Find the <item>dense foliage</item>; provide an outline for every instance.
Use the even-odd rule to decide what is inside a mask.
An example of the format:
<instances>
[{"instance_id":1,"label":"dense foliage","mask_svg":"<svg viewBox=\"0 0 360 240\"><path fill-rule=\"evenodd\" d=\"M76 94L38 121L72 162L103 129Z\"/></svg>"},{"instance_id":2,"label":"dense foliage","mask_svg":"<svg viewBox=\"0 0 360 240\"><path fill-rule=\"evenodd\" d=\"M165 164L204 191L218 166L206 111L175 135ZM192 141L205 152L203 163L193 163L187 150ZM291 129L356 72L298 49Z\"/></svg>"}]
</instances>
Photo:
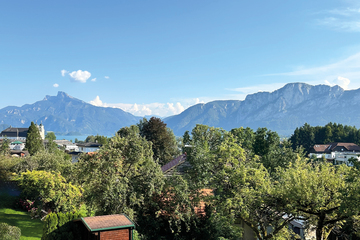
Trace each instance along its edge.
<instances>
[{"instance_id":1,"label":"dense foliage","mask_svg":"<svg viewBox=\"0 0 360 240\"><path fill-rule=\"evenodd\" d=\"M22 189L21 198L37 202L36 206L40 209L44 209L53 211L58 212L63 211L61 212L73 211L78 209L80 204L80 200L82 193L82 189L72 184L67 182L64 177L62 177L60 173L34 170L25 172L20 175L17 180L19 185Z\"/></svg>"},{"instance_id":2,"label":"dense foliage","mask_svg":"<svg viewBox=\"0 0 360 240\"><path fill-rule=\"evenodd\" d=\"M151 144L139 135L132 133L125 137L115 136L95 154L87 154L82 156L77 164L77 171L78 183L84 187L85 193L85 199L89 206L98 214L125 213L132 218L137 208L141 208L145 200L150 197L153 193L160 190L163 184L162 172L159 165L153 161Z\"/></svg>"},{"instance_id":3,"label":"dense foliage","mask_svg":"<svg viewBox=\"0 0 360 240\"><path fill-rule=\"evenodd\" d=\"M101 215L106 214L125 213L138 224L136 237L143 240L162 239L180 240L191 239L239 239L241 234L251 235L260 240L274 240L297 239L296 235L289 227L292 220L302 221L308 234L312 233L317 240L326 240L331 236L345 236L349 239L356 239L360 229L360 164L355 161L352 166L328 164L321 159L316 161L306 158L302 146L306 147L309 141L301 143L300 138L316 141L322 136L327 136L323 140L335 141L355 139L357 129L336 124L329 124L324 127L312 127L306 124L295 132L290 141L281 140L277 133L262 127L254 131L249 128L236 128L229 131L198 124L190 133L186 132L178 145L172 135L160 119L153 118L148 121L142 120L140 124L120 129L115 137L109 138L98 152L82 155L77 163L72 164L66 154L56 149L41 150L29 157L12 162L8 156L0 156L0 171L10 178L12 172L18 173L18 182L23 188L22 197L40 203L41 207L59 213L47 216L44 239L52 239L50 232L68 234L62 224L70 217L59 212L69 213L79 208L79 203L85 204L89 214ZM159 163L164 164L178 154L180 148L187 154L185 167L182 172L175 172L173 176L164 177ZM162 151L167 148L164 139L168 139L169 151ZM244 226L252 232L244 232ZM293 138L299 140L294 146ZM158 155L154 154L154 145ZM162 133L170 138L162 137ZM325 135L318 134L325 131Z\"/></svg>"},{"instance_id":4,"label":"dense foliage","mask_svg":"<svg viewBox=\"0 0 360 240\"><path fill-rule=\"evenodd\" d=\"M44 223L42 240L77 240L81 239L81 234L78 229L75 222L72 221L84 216L77 212L70 212L64 213L61 212L57 213L51 213L46 216Z\"/></svg>"},{"instance_id":5,"label":"dense foliage","mask_svg":"<svg viewBox=\"0 0 360 240\"><path fill-rule=\"evenodd\" d=\"M0 239L5 240L19 240L21 235L21 229L15 226L11 226L5 223L0 222Z\"/></svg>"},{"instance_id":6,"label":"dense foliage","mask_svg":"<svg viewBox=\"0 0 360 240\"><path fill-rule=\"evenodd\" d=\"M351 143L360 144L360 128L359 130L354 127L340 124L332 123L331 122L323 126L319 126L313 127L306 123L300 128L296 128L289 140L291 141L293 149L295 149L301 145L307 152L314 144L327 144L333 142L347 142Z\"/></svg>"},{"instance_id":7,"label":"dense foliage","mask_svg":"<svg viewBox=\"0 0 360 240\"><path fill-rule=\"evenodd\" d=\"M29 151L30 155L34 155L37 152L43 149L44 149L44 147L42 139L40 135L39 130L34 123L35 122L31 122L31 124L28 130L26 140L25 149Z\"/></svg>"},{"instance_id":8,"label":"dense foliage","mask_svg":"<svg viewBox=\"0 0 360 240\"><path fill-rule=\"evenodd\" d=\"M160 165L164 165L169 162L175 157L179 154L177 147L175 135L173 133L171 129L167 128L165 123L159 118L151 117L148 121L145 117L137 126L139 127L139 132L141 136L146 138L146 140L152 143L153 156L154 160L158 160Z\"/></svg>"}]
</instances>

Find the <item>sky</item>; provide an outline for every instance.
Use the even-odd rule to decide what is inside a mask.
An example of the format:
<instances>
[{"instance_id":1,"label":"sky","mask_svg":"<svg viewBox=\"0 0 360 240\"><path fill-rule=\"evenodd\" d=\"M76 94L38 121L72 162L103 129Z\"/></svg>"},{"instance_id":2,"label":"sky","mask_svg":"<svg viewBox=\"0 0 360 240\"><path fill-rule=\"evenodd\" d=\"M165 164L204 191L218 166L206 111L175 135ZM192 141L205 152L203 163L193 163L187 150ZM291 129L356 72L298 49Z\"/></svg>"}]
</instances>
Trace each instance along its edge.
<instances>
[{"instance_id":1,"label":"sky","mask_svg":"<svg viewBox=\"0 0 360 240\"><path fill-rule=\"evenodd\" d=\"M60 91L97 106L120 108L137 116L154 115L163 117L181 113L185 109L195 104L218 100L244 100L246 95L262 91L273 91L291 82L302 82L314 85L320 84L337 85L349 90L360 88L360 1L344 0L260 1L196 0L159 0L57 1L17 0L13 1L0 1L0 108L8 106L20 106L41 100L47 95L55 96Z\"/></svg>"}]
</instances>

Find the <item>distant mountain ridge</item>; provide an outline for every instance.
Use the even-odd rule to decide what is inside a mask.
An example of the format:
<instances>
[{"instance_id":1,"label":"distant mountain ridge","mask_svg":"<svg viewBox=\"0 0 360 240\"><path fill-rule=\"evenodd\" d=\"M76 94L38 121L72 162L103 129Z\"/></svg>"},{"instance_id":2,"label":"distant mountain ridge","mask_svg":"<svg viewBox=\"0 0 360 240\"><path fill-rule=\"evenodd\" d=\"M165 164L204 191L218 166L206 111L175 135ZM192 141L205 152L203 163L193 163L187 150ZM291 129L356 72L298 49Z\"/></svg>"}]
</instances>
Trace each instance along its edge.
<instances>
[{"instance_id":1,"label":"distant mountain ridge","mask_svg":"<svg viewBox=\"0 0 360 240\"><path fill-rule=\"evenodd\" d=\"M266 127L283 135L291 135L296 127L300 127L306 122L313 126L322 125L333 122L360 127L360 89L354 90L345 90L338 86L318 85L314 86L303 83L290 83L273 92L260 92L248 95L245 100L233 100L215 101L204 104L198 104L188 108L180 114L168 117L162 120L174 131L175 135L180 136L187 130L191 131L197 124L205 124L211 126L219 127L229 130L240 127L249 127L255 130L259 127ZM95 106L70 96L63 92L58 92L57 96L46 96L43 100L30 104L26 104L20 107L10 106L0 109L0 130L12 125L14 127L29 127L31 122L43 123L46 131L69 133L73 132L87 134L112 135L122 127L137 124L142 117L138 117L117 108L107 108Z\"/></svg>"},{"instance_id":2,"label":"distant mountain ridge","mask_svg":"<svg viewBox=\"0 0 360 240\"><path fill-rule=\"evenodd\" d=\"M29 127L32 120L33 121L38 123L43 122L46 131L50 131L66 133L71 132L76 132L84 134L89 134L112 135L122 127L138 123L141 117L137 117L118 108L107 108L94 106L83 101L70 96L64 92L59 91L56 97L47 95L43 100L35 102L34 104L26 104L20 107L10 106L0 109L0 126L9 125L16 127Z\"/></svg>"},{"instance_id":3,"label":"distant mountain ridge","mask_svg":"<svg viewBox=\"0 0 360 240\"><path fill-rule=\"evenodd\" d=\"M221 127L227 130L240 127L249 127L255 130L259 127L266 127L283 135L290 135L294 131L296 127L302 126L306 122L313 126L320 125L324 125L329 122L334 122L353 126L360 127L360 93L360 89L354 90L345 90L338 86L317 85L315 86L303 83L290 83L273 92L260 92L248 95L245 100L214 101L204 104L198 104L191 107L179 114L164 119L168 126L173 129L175 135L182 135L186 130L190 131L197 124L205 124L210 126Z\"/></svg>"}]
</instances>

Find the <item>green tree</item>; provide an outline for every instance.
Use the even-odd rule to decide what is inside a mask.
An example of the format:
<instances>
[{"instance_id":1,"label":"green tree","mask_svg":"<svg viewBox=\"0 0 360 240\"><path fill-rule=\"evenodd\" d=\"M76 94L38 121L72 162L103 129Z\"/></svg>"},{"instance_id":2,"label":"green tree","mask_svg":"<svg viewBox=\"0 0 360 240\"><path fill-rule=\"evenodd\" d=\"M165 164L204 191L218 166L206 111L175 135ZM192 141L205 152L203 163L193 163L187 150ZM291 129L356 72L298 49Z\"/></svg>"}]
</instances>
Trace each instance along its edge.
<instances>
[{"instance_id":1,"label":"green tree","mask_svg":"<svg viewBox=\"0 0 360 240\"><path fill-rule=\"evenodd\" d=\"M195 128L194 127L191 133L192 137L190 144L192 146L187 154L187 160L191 166L188 170L187 176L190 183L197 189L208 188L210 183L220 168L224 163L218 160L217 151L219 151L220 146L226 137L231 137L225 130L219 128L209 127L205 125L197 124ZM240 146L236 143L233 144L237 147Z\"/></svg>"},{"instance_id":2,"label":"green tree","mask_svg":"<svg viewBox=\"0 0 360 240\"><path fill-rule=\"evenodd\" d=\"M9 155L10 151L9 140L5 137L2 141L2 143L0 147L0 154L3 155Z\"/></svg>"},{"instance_id":3,"label":"green tree","mask_svg":"<svg viewBox=\"0 0 360 240\"><path fill-rule=\"evenodd\" d=\"M10 180L13 172L15 172L18 165L22 159L9 156L4 156L0 155L0 181L2 180L6 181Z\"/></svg>"},{"instance_id":4,"label":"green tree","mask_svg":"<svg viewBox=\"0 0 360 240\"><path fill-rule=\"evenodd\" d=\"M254 131L250 128L249 127L245 128L241 127L242 128L235 128L230 131L230 133L236 138L238 145L239 143L241 147L248 150L253 151L253 147L255 139L255 135Z\"/></svg>"},{"instance_id":5,"label":"green tree","mask_svg":"<svg viewBox=\"0 0 360 240\"><path fill-rule=\"evenodd\" d=\"M166 125L160 118L153 117L148 120L145 117L138 125L141 136L146 138L146 140L152 143L152 148L154 155L154 159L159 161L159 164L162 166L174 159L180 152L177 146L176 138L171 129L167 128Z\"/></svg>"},{"instance_id":6,"label":"green tree","mask_svg":"<svg viewBox=\"0 0 360 240\"><path fill-rule=\"evenodd\" d=\"M26 140L25 149L29 151L30 155L34 155L37 152L43 149L44 149L43 141L41 137L38 129L34 123L32 121L28 131Z\"/></svg>"},{"instance_id":7,"label":"green tree","mask_svg":"<svg viewBox=\"0 0 360 240\"><path fill-rule=\"evenodd\" d=\"M58 149L54 150L56 151L51 152L46 150L42 150L38 152L31 156L26 157L21 159L20 163L15 167L18 173L29 171L37 170L60 172L62 176L67 177L72 174L73 167L70 156L64 152Z\"/></svg>"},{"instance_id":8,"label":"green tree","mask_svg":"<svg viewBox=\"0 0 360 240\"><path fill-rule=\"evenodd\" d=\"M82 155L76 164L78 181L85 188L85 198L89 206L99 214L125 213L132 218L137 209L143 205L145 199L151 196L154 192L161 191L163 183L163 175L160 166L153 160L152 155L151 143L135 133L131 133L126 137L116 136L110 139L109 143L104 146L96 153L92 155Z\"/></svg>"},{"instance_id":9,"label":"green tree","mask_svg":"<svg viewBox=\"0 0 360 240\"><path fill-rule=\"evenodd\" d=\"M50 141L56 140L56 136L54 132L49 131L49 133L48 131L45 137L45 139L49 140Z\"/></svg>"},{"instance_id":10,"label":"green tree","mask_svg":"<svg viewBox=\"0 0 360 240\"><path fill-rule=\"evenodd\" d=\"M286 168L291 164L289 163L293 163L299 158L304 159L305 157L305 153L302 147L300 147L295 150L292 149L290 141L284 140L280 146L273 147L271 151L270 151L265 155L260 158L260 161L272 176L276 174L277 167L278 168Z\"/></svg>"},{"instance_id":11,"label":"green tree","mask_svg":"<svg viewBox=\"0 0 360 240\"><path fill-rule=\"evenodd\" d=\"M99 135L93 136L95 135L92 135L88 136L85 140L85 142L95 142L100 144L104 144L103 145L107 143L108 142L108 138L105 136Z\"/></svg>"},{"instance_id":12,"label":"green tree","mask_svg":"<svg viewBox=\"0 0 360 240\"><path fill-rule=\"evenodd\" d=\"M216 213L226 217L230 222L239 219L250 227L254 232L258 239L280 239L290 235L286 228L288 223L295 218L295 215L289 215L289 211L284 211L287 205L281 199L278 194L270 176L257 157L242 148L238 143L238 139L231 134L221 129L213 128L203 125L197 125L192 131L192 150L187 159L191 165L187 175L191 187L198 190L205 188L213 189L216 194L211 201L215 209ZM268 226L272 226L273 231L269 232ZM287 213L289 218L283 218Z\"/></svg>"},{"instance_id":13,"label":"green tree","mask_svg":"<svg viewBox=\"0 0 360 240\"><path fill-rule=\"evenodd\" d=\"M198 197L198 193L191 190L187 182L180 176L173 176L165 180L165 185L162 192L155 194L147 200L144 206L139 210L137 222L140 226L136 229L144 235L147 240L157 239L177 240L186 239L202 239L217 240L222 238L231 239L238 239L240 236L240 229L234 226L232 221L217 213L210 205L206 205L205 210L205 214L200 214L197 212L201 205L200 201L203 200L202 204L205 204L205 197L201 199Z\"/></svg>"},{"instance_id":14,"label":"green tree","mask_svg":"<svg viewBox=\"0 0 360 240\"><path fill-rule=\"evenodd\" d=\"M82 189L72 184L67 182L64 177L62 177L60 173L53 172L39 171L33 170L35 171L28 171L20 175L17 180L19 185L22 189L21 196L26 199L33 201L41 208L49 209L52 211L59 212L74 211L79 208L80 199L82 195Z\"/></svg>"},{"instance_id":15,"label":"green tree","mask_svg":"<svg viewBox=\"0 0 360 240\"><path fill-rule=\"evenodd\" d=\"M348 177L351 169L345 165L333 166L328 163L322 163L320 162L307 164L303 161L298 160L288 169L279 170L280 178L278 190L282 192L282 199L286 200L288 204L295 208L307 219L308 223L316 228L316 240L326 240L332 229L342 225L346 219L350 219L353 215L358 213L358 204L356 207L356 202L359 195L359 191L358 182L354 181L349 181ZM350 208L353 206L355 211Z\"/></svg>"},{"instance_id":16,"label":"green tree","mask_svg":"<svg viewBox=\"0 0 360 240\"><path fill-rule=\"evenodd\" d=\"M254 153L260 156L264 156L266 155L275 148L279 147L280 145L280 138L277 133L267 129L268 128L258 128L256 132L255 131L254 143L253 147Z\"/></svg>"},{"instance_id":17,"label":"green tree","mask_svg":"<svg viewBox=\"0 0 360 240\"><path fill-rule=\"evenodd\" d=\"M242 167L242 170L234 172L229 179L228 187L226 189L226 193L223 200L221 196L218 200L217 205L232 213L234 217L239 219L252 229L258 240L273 239L291 239L286 237L290 237L291 233L287 227L291 221L299 217L296 211L290 208L286 201L282 197L271 178L264 167L260 164L252 163Z\"/></svg>"},{"instance_id":18,"label":"green tree","mask_svg":"<svg viewBox=\"0 0 360 240\"><path fill-rule=\"evenodd\" d=\"M140 131L138 126L136 125L132 125L129 127L124 127L120 129L117 133L120 137L127 137L131 135L139 135Z\"/></svg>"}]
</instances>

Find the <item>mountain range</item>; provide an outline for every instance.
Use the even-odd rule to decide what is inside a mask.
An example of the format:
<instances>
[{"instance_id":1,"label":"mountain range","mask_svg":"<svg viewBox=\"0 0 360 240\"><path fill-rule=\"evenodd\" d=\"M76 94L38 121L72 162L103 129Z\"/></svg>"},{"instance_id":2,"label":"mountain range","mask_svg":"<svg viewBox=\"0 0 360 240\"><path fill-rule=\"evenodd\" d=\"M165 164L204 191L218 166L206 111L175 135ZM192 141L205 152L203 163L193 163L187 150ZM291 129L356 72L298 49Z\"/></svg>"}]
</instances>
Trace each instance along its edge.
<instances>
[{"instance_id":1,"label":"mountain range","mask_svg":"<svg viewBox=\"0 0 360 240\"><path fill-rule=\"evenodd\" d=\"M322 125L333 122L360 127L360 89L354 90L345 90L338 86L318 85L314 86L302 83L290 83L273 92L260 92L248 95L244 100L233 100L215 101L204 104L197 104L176 115L163 119L167 126L171 128L177 136L181 136L186 130L190 130L198 124L204 124L229 130L240 127L249 127L255 130L259 127L266 127L283 135L290 135L296 127L300 127L306 122L313 126ZM0 109L0 130L8 126L19 127L28 127L32 121L44 124L45 130L61 133L112 135L122 127L137 124L142 117L135 116L117 108L110 108L98 107L72 97L63 92L58 92L57 96L46 96L43 100L30 104L26 104L20 107L10 106Z\"/></svg>"},{"instance_id":2,"label":"mountain range","mask_svg":"<svg viewBox=\"0 0 360 240\"><path fill-rule=\"evenodd\" d=\"M240 127L249 127L255 130L259 127L266 127L283 135L288 136L292 134L296 127L301 127L304 123L308 123L313 126L324 125L330 122L334 122L353 126L360 127L360 93L360 89L354 90L345 90L338 86L318 85L314 86L302 83L290 83L273 92L260 92L248 95L243 101L237 100L219 101L215 101L204 104L198 104L190 107L178 115L169 117L164 120L176 135L182 135L186 130L190 130L197 124L203 124L217 127L221 127L227 130Z\"/></svg>"},{"instance_id":3,"label":"mountain range","mask_svg":"<svg viewBox=\"0 0 360 240\"><path fill-rule=\"evenodd\" d=\"M138 123L141 117L137 117L118 108L107 108L94 106L81 100L74 98L63 92L58 92L57 96L46 96L43 100L35 102L34 104L26 104L20 107L9 106L2 109L0 109L0 124L4 127L10 125L14 127L29 127L31 122L43 123L46 131L54 131L62 134L69 133L73 133L74 135L89 134L112 135L122 127Z\"/></svg>"}]
</instances>

